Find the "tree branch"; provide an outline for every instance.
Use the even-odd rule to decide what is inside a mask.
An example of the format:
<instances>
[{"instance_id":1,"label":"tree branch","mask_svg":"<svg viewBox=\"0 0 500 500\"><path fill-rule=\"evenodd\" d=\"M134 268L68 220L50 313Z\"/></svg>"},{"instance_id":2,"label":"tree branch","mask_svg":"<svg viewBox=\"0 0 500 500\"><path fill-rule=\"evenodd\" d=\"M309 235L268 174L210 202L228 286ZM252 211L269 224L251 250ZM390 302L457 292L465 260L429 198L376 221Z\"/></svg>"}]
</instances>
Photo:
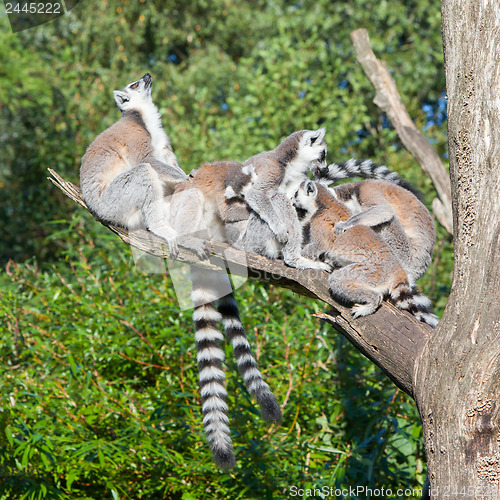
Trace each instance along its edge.
<instances>
[{"instance_id":1,"label":"tree branch","mask_svg":"<svg viewBox=\"0 0 500 500\"><path fill-rule=\"evenodd\" d=\"M453 230L451 200L451 191L449 175L439 156L434 150L427 140L414 124L401 99L394 81L389 72L386 64L377 59L371 48L368 34L365 29L359 29L352 32L351 36L358 60L377 92L373 102L386 113L405 147L415 158L432 181L440 199L434 199L433 204L435 216L451 235Z\"/></svg>"},{"instance_id":2,"label":"tree branch","mask_svg":"<svg viewBox=\"0 0 500 500\"><path fill-rule=\"evenodd\" d=\"M330 296L326 272L313 270L300 270L286 266L281 260L271 260L261 256L247 253L218 243L208 243L210 258L203 262L193 253L182 247L176 260L206 268L226 271L234 274L272 283L277 286L288 288L299 294L320 300L329 305L333 310L326 313L317 313L316 317L325 320L341 333L359 350L381 368L395 384L412 397L414 393L413 383L415 362L426 343L432 330L413 316L385 302L374 315L353 319L349 309L335 302ZM119 227L102 223L114 232L126 243L157 257L168 258L168 249L161 238L145 230L139 230L131 232ZM50 180L69 197L87 209L78 187L62 178L54 170L48 169L51 175Z\"/></svg>"}]
</instances>

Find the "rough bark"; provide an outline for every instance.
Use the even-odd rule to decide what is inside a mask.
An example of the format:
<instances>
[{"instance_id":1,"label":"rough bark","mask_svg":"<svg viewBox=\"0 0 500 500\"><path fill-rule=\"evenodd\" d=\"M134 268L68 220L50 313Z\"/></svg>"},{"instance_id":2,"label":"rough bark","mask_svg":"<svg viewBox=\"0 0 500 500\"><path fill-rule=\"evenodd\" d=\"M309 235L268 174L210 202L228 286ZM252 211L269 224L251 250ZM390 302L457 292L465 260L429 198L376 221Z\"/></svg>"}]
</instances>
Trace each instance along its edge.
<instances>
[{"instance_id":1,"label":"rough bark","mask_svg":"<svg viewBox=\"0 0 500 500\"><path fill-rule=\"evenodd\" d=\"M442 22L448 104L448 124L455 252L453 285L443 319L424 349L416 365L416 399L422 420L432 498L482 498L490 490L490 498L499 498L500 468L500 334L500 173L500 3L496 0L442 0Z\"/></svg>"}]
</instances>

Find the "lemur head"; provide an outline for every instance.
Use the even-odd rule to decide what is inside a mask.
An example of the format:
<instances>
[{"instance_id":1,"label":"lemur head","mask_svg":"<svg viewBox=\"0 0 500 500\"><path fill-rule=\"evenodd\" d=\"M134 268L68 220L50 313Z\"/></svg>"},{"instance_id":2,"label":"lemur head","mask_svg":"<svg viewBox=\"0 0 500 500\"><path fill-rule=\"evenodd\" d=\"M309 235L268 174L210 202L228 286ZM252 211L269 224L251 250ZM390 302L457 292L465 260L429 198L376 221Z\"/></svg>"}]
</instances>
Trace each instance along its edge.
<instances>
[{"instance_id":1,"label":"lemur head","mask_svg":"<svg viewBox=\"0 0 500 500\"><path fill-rule=\"evenodd\" d=\"M141 79L130 84L118 91L118 90L113 91L116 103L122 113L134 109L140 108L152 102L151 94L152 78L150 74L146 73Z\"/></svg>"},{"instance_id":2,"label":"lemur head","mask_svg":"<svg viewBox=\"0 0 500 500\"><path fill-rule=\"evenodd\" d=\"M326 167L326 163L327 145L324 139L326 130L322 128L313 131L309 130L302 131L302 136L300 139L298 150L298 159L305 163L313 173Z\"/></svg>"},{"instance_id":3,"label":"lemur head","mask_svg":"<svg viewBox=\"0 0 500 500\"><path fill-rule=\"evenodd\" d=\"M301 220L308 219L316 212L317 208L316 198L318 194L318 189L316 183L309 180L304 180L299 186L292 198L292 202Z\"/></svg>"}]
</instances>

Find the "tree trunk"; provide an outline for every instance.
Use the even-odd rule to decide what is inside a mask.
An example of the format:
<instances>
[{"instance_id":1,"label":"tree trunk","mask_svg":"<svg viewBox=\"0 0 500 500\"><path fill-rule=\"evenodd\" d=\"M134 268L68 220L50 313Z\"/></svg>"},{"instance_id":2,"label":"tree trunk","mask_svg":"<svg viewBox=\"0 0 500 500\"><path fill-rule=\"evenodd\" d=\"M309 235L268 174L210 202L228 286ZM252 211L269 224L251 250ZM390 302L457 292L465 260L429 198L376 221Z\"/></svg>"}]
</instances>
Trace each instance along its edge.
<instances>
[{"instance_id":1,"label":"tree trunk","mask_svg":"<svg viewBox=\"0 0 500 500\"><path fill-rule=\"evenodd\" d=\"M422 418L432 498L482 498L490 492L490 498L500 498L500 403L498 399L500 392L500 146L500 3L496 0L442 0L442 22L448 104L448 125L455 253L453 286L443 318L415 364L415 398Z\"/></svg>"}]
</instances>

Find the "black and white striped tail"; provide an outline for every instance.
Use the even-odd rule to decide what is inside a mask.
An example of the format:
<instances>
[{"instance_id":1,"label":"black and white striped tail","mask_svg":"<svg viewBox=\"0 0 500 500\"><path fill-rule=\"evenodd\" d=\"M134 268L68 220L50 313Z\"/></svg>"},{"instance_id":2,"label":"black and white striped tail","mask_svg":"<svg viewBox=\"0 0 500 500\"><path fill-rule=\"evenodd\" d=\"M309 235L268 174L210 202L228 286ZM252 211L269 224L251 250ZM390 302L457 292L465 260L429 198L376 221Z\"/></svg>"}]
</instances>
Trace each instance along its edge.
<instances>
[{"instance_id":1,"label":"black and white striped tail","mask_svg":"<svg viewBox=\"0 0 500 500\"><path fill-rule=\"evenodd\" d=\"M197 348L197 356L204 428L215 463L222 469L229 469L235 466L235 457L230 435L227 401L227 393L224 385L225 375L223 369L224 351L221 345L223 335L216 326L223 319L214 304L217 298L217 274L209 271L192 269L192 274L193 287L192 298L194 305L193 319L195 324L195 336Z\"/></svg>"},{"instance_id":2,"label":"black and white striped tail","mask_svg":"<svg viewBox=\"0 0 500 500\"><path fill-rule=\"evenodd\" d=\"M352 158L345 162L331 164L325 169L320 171L317 175L320 179L325 179L333 183L343 179L355 177L384 180L398 185L408 190L420 198L421 193L407 181L399 176L396 172L389 170L386 166L377 164L370 159L362 160Z\"/></svg>"},{"instance_id":3,"label":"black and white striped tail","mask_svg":"<svg viewBox=\"0 0 500 500\"><path fill-rule=\"evenodd\" d=\"M400 292L396 291L390 295L396 306L401 309L406 310L415 316L419 320L429 325L434 328L438 324L439 320L437 316L432 312L431 301L428 297L421 293L416 287L413 287L409 290L401 290Z\"/></svg>"},{"instance_id":4,"label":"black and white striped tail","mask_svg":"<svg viewBox=\"0 0 500 500\"><path fill-rule=\"evenodd\" d=\"M239 317L238 307L233 294L230 294L218 300L218 310L221 315L227 339L231 342L239 371L243 379L245 385L249 393L253 395L261 408L262 417L268 421L281 421L282 415L281 410L275 398L268 385L264 380L251 351L250 345L247 339L245 331Z\"/></svg>"}]
</instances>

